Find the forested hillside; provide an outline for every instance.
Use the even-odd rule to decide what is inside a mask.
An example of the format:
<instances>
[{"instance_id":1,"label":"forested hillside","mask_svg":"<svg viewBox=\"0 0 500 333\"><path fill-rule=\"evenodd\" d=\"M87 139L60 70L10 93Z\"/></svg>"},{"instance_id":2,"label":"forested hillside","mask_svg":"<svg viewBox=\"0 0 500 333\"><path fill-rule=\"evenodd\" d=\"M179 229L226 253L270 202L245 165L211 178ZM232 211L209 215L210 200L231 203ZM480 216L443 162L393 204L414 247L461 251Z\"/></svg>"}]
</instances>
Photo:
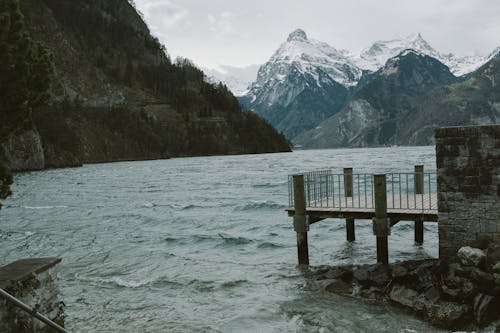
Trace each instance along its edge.
<instances>
[{"instance_id":1,"label":"forested hillside","mask_svg":"<svg viewBox=\"0 0 500 333\"><path fill-rule=\"evenodd\" d=\"M290 150L289 143L266 122L252 112L244 112L236 99L224 85L214 85L205 81L203 72L186 59L171 60L165 47L151 35L146 25L133 7L125 0L20 0L20 9L24 16L25 26L33 41L49 54L51 63L50 84L46 101L30 108L29 114L22 115L28 135L22 131L15 131L13 126L6 126L2 140L7 160L14 169L34 169L42 167L58 167L91 162L160 158L180 156L274 152ZM22 150L41 151L41 155L35 161ZM1 23L11 30L10 21ZM7 0L14 7L18 0ZM41 149L34 149L39 144Z\"/></svg>"}]
</instances>

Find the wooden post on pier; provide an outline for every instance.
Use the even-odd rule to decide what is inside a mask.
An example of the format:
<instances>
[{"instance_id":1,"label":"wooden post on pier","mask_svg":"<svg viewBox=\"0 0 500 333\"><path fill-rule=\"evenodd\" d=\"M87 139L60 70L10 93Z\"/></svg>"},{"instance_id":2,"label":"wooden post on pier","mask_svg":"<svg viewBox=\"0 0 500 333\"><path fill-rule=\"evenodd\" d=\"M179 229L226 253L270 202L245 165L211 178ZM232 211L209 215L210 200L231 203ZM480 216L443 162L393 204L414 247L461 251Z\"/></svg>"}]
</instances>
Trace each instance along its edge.
<instances>
[{"instance_id":1,"label":"wooden post on pier","mask_svg":"<svg viewBox=\"0 0 500 333\"><path fill-rule=\"evenodd\" d=\"M386 178L385 173L381 175L374 175L375 204L375 217L373 220L373 230L376 237L377 249L377 262L388 264L388 237L390 234L390 223L387 217L387 199Z\"/></svg>"},{"instance_id":2,"label":"wooden post on pier","mask_svg":"<svg viewBox=\"0 0 500 333\"><path fill-rule=\"evenodd\" d=\"M299 265L309 265L308 244L308 239L307 235L308 227L306 219L306 202L304 188L304 175L293 175L294 206L295 210L293 218L294 226L294 230L296 231L297 239L297 245L298 261Z\"/></svg>"},{"instance_id":3,"label":"wooden post on pier","mask_svg":"<svg viewBox=\"0 0 500 333\"><path fill-rule=\"evenodd\" d=\"M353 194L353 169L351 168L345 168L343 169L344 175L344 187L345 197L350 197L352 200ZM354 224L355 219L353 218L346 218L346 237L347 241L355 241L355 222Z\"/></svg>"},{"instance_id":4,"label":"wooden post on pier","mask_svg":"<svg viewBox=\"0 0 500 333\"><path fill-rule=\"evenodd\" d=\"M422 195L422 199L423 201L424 183L424 165L416 165L414 168L414 181L415 195ZM415 243L422 244L424 240L424 232L423 219L421 218L415 220L414 235Z\"/></svg>"}]
</instances>

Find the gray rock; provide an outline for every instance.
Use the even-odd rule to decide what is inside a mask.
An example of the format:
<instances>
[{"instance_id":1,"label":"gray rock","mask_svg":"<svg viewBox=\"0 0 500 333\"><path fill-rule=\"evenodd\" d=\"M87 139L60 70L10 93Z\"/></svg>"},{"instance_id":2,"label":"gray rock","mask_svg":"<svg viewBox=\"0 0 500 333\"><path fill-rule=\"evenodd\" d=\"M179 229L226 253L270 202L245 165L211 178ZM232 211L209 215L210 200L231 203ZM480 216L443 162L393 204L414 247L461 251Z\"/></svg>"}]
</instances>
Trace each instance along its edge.
<instances>
[{"instance_id":1,"label":"gray rock","mask_svg":"<svg viewBox=\"0 0 500 333\"><path fill-rule=\"evenodd\" d=\"M462 265L467 266L481 267L485 262L486 258L486 254L481 250L476 248L468 247L470 246L466 246L460 248L457 253L460 261Z\"/></svg>"},{"instance_id":2,"label":"gray rock","mask_svg":"<svg viewBox=\"0 0 500 333\"><path fill-rule=\"evenodd\" d=\"M497 262L492 268L494 272L499 273L500 273L500 262Z\"/></svg>"},{"instance_id":3,"label":"gray rock","mask_svg":"<svg viewBox=\"0 0 500 333\"><path fill-rule=\"evenodd\" d=\"M478 294L475 298L473 303L474 319L477 324L480 325L484 324L485 320L487 317L494 300L494 297L490 295L480 294Z\"/></svg>"},{"instance_id":4,"label":"gray rock","mask_svg":"<svg viewBox=\"0 0 500 333\"><path fill-rule=\"evenodd\" d=\"M458 288L451 288L444 284L441 287L443 294L447 297L453 300L458 299L458 297L461 293L461 290Z\"/></svg>"},{"instance_id":5,"label":"gray rock","mask_svg":"<svg viewBox=\"0 0 500 333\"><path fill-rule=\"evenodd\" d=\"M389 267L386 265L380 263L378 264L358 267L353 273L353 277L358 281L365 285L385 285L389 282L391 277Z\"/></svg>"},{"instance_id":6,"label":"gray rock","mask_svg":"<svg viewBox=\"0 0 500 333\"><path fill-rule=\"evenodd\" d=\"M429 288L425 293L425 298L430 301L433 302L434 302L438 301L440 297L440 293L438 288L433 286L434 287Z\"/></svg>"},{"instance_id":7,"label":"gray rock","mask_svg":"<svg viewBox=\"0 0 500 333\"><path fill-rule=\"evenodd\" d=\"M340 294L351 294L352 290L352 286L349 284L339 279L326 279L322 280L314 281L312 289L314 290L318 290L330 292Z\"/></svg>"},{"instance_id":8,"label":"gray rock","mask_svg":"<svg viewBox=\"0 0 500 333\"><path fill-rule=\"evenodd\" d=\"M500 264L500 250L500 245L496 244L490 244L486 252L486 261L489 266L494 266L492 265L499 264ZM500 265L498 266L499 272L500 270Z\"/></svg>"},{"instance_id":9,"label":"gray rock","mask_svg":"<svg viewBox=\"0 0 500 333\"><path fill-rule=\"evenodd\" d=\"M398 284L395 284L392 289L389 295L389 298L393 301L407 307L413 308L415 307L415 303L418 296L418 292L414 290Z\"/></svg>"},{"instance_id":10,"label":"gray rock","mask_svg":"<svg viewBox=\"0 0 500 333\"><path fill-rule=\"evenodd\" d=\"M486 291L495 287L495 283L494 276L474 267L471 271L470 277L473 282L475 282L475 286L480 290L484 290Z\"/></svg>"},{"instance_id":11,"label":"gray rock","mask_svg":"<svg viewBox=\"0 0 500 333\"><path fill-rule=\"evenodd\" d=\"M37 130L27 130L20 133L11 134L3 144L5 152L6 164L11 170L15 171L38 170L45 168L45 158L40 136Z\"/></svg>"},{"instance_id":12,"label":"gray rock","mask_svg":"<svg viewBox=\"0 0 500 333\"><path fill-rule=\"evenodd\" d=\"M431 322L437 325L447 327L453 327L458 325L460 321L462 321L467 314L469 310L467 306L463 304L459 304L451 302L440 301L440 302L430 305L426 306L426 312Z\"/></svg>"},{"instance_id":13,"label":"gray rock","mask_svg":"<svg viewBox=\"0 0 500 333\"><path fill-rule=\"evenodd\" d=\"M408 274L408 269L402 265L393 265L391 271L392 276L394 280L404 279Z\"/></svg>"}]
</instances>

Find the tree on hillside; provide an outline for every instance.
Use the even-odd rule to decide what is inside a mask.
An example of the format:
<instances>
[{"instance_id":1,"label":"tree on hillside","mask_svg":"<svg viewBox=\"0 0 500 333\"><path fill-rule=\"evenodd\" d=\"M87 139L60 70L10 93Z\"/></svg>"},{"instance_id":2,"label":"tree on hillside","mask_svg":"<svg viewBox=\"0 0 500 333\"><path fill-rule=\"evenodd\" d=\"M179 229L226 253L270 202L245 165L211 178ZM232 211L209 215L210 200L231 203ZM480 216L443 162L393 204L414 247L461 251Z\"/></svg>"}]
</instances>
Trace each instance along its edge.
<instances>
[{"instance_id":1,"label":"tree on hillside","mask_svg":"<svg viewBox=\"0 0 500 333\"><path fill-rule=\"evenodd\" d=\"M24 18L20 10L18 0L1 0L0 5L0 127L0 143L4 141L9 134L20 129L32 127L32 115L33 109L47 103L52 68L49 55L46 49L32 41L24 25ZM0 150L0 198L5 198L10 192L9 186L12 181L12 176L3 163L3 151Z\"/></svg>"}]
</instances>

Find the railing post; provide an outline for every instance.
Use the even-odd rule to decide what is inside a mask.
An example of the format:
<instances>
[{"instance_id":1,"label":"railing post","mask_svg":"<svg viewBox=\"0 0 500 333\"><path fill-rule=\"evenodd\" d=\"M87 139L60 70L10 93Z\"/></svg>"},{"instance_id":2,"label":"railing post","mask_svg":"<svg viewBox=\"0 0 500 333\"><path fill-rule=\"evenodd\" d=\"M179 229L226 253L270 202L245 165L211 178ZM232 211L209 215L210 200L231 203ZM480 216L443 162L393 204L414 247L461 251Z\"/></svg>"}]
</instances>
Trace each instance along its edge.
<instances>
[{"instance_id":1,"label":"railing post","mask_svg":"<svg viewBox=\"0 0 500 333\"><path fill-rule=\"evenodd\" d=\"M344 191L345 197L353 197L353 169L351 168L345 168L343 169L344 175ZM354 224L355 219L351 218L346 218L346 237L347 241L355 241L355 222Z\"/></svg>"},{"instance_id":2,"label":"railing post","mask_svg":"<svg viewBox=\"0 0 500 333\"><path fill-rule=\"evenodd\" d=\"M388 235L390 235L390 222L387 216L387 199L386 178L385 173L381 175L374 175L375 203L375 217L373 220L373 229L374 233L377 238L376 242L377 244L377 262L388 264Z\"/></svg>"},{"instance_id":3,"label":"railing post","mask_svg":"<svg viewBox=\"0 0 500 333\"><path fill-rule=\"evenodd\" d=\"M416 165L414 168L414 181L415 195L421 195L422 204L423 206L424 194L423 196L424 190L424 165ZM415 243L422 244L424 239L424 232L423 219L421 218L415 220L414 233ZM429 191L430 194L430 188Z\"/></svg>"},{"instance_id":4,"label":"railing post","mask_svg":"<svg viewBox=\"0 0 500 333\"><path fill-rule=\"evenodd\" d=\"M414 184L415 194L423 194L424 180L424 176L423 174L424 170L424 166L422 165L417 165L415 166L414 167Z\"/></svg>"},{"instance_id":5,"label":"railing post","mask_svg":"<svg viewBox=\"0 0 500 333\"><path fill-rule=\"evenodd\" d=\"M299 265L309 265L308 246L308 240L307 235L308 227L306 219L306 203L304 189L304 175L293 175L294 203L295 212L293 217L294 227L297 237L297 245L298 261Z\"/></svg>"}]
</instances>

